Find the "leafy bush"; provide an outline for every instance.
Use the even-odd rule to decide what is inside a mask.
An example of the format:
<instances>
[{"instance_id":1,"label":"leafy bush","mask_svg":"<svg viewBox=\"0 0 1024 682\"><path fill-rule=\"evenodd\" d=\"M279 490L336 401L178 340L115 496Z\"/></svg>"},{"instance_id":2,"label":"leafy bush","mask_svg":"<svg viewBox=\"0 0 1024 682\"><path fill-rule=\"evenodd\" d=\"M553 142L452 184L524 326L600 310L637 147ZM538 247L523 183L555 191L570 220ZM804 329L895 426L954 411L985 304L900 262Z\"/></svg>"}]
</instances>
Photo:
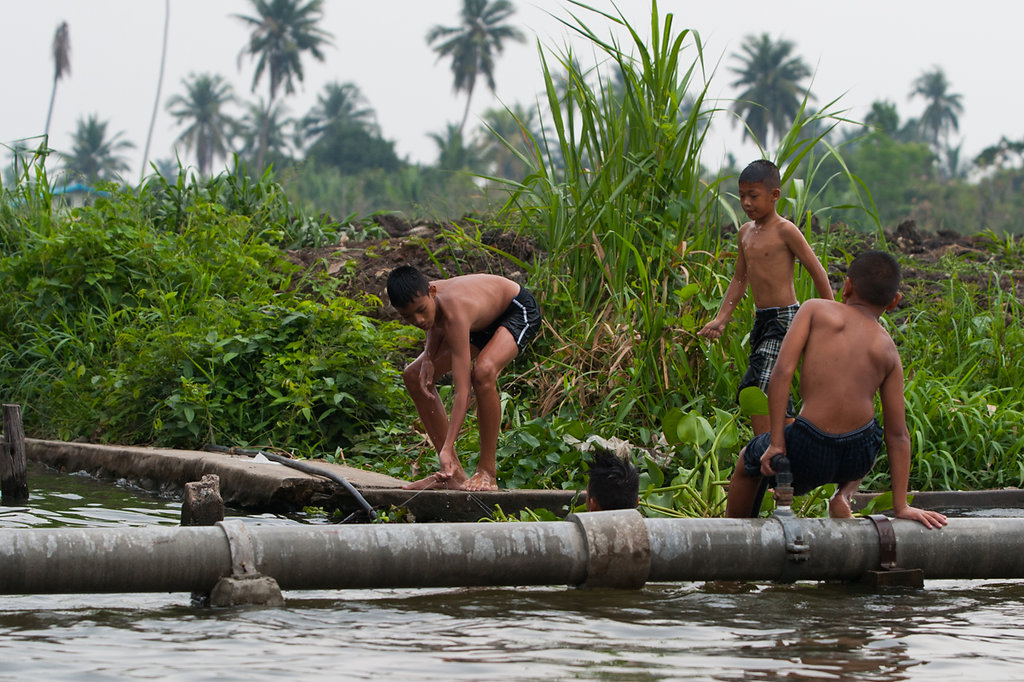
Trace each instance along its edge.
<instances>
[{"instance_id":1,"label":"leafy bush","mask_svg":"<svg viewBox=\"0 0 1024 682\"><path fill-rule=\"evenodd\" d=\"M402 406L394 360L410 340L396 325L376 323L364 315L365 304L336 296L331 280L307 281L301 291L295 287L296 269L283 259L279 245L294 226L294 213L268 185L259 190L232 176L204 184L152 185L138 194L112 188L92 206L59 212L45 202L25 203L4 226L5 250L0 259L1 313L8 323L0 333L0 372L5 400L24 404L27 426L35 435L198 448L208 442L272 445L307 453L347 446L357 434Z\"/></svg>"}]
</instances>

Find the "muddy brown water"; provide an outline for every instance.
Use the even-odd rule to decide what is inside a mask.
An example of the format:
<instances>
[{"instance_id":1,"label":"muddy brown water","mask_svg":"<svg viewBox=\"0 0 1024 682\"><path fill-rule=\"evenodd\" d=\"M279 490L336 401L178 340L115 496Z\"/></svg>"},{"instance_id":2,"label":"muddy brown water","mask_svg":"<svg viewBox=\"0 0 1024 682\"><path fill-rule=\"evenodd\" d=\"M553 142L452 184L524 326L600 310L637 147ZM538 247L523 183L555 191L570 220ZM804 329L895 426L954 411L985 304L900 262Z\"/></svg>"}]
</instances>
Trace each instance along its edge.
<instances>
[{"instance_id":1,"label":"muddy brown water","mask_svg":"<svg viewBox=\"0 0 1024 682\"><path fill-rule=\"evenodd\" d=\"M284 607L196 608L186 594L36 595L0 597L0 679L344 679L394 678L435 680L642 679L769 680L784 678L856 680L972 679L1024 680L1024 581L928 581L922 590L891 589L882 591L834 584L651 584L638 591L584 591L562 587L373 590L287 592ZM32 499L27 507L0 507L0 528L28 527L178 524L180 501L88 478L31 471ZM246 516L248 523L315 523L318 519ZM985 510L984 515L1012 515L1019 510Z\"/></svg>"}]
</instances>

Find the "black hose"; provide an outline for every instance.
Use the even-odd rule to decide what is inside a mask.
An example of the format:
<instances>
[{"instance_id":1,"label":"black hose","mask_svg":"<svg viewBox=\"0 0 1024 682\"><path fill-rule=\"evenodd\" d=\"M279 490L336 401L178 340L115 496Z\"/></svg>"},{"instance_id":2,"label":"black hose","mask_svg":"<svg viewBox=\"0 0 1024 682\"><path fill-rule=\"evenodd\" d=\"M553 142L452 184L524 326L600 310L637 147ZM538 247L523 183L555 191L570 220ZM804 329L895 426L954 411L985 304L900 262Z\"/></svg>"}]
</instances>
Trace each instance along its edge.
<instances>
[{"instance_id":1,"label":"black hose","mask_svg":"<svg viewBox=\"0 0 1024 682\"><path fill-rule=\"evenodd\" d=\"M305 473L326 478L342 486L351 494L367 513L372 522L377 520L376 512L355 487L350 484L343 476L327 471L309 462L289 458L257 449L233 448L209 444L204 448L208 450L234 454L257 455L261 454L269 460L276 462Z\"/></svg>"}]
</instances>

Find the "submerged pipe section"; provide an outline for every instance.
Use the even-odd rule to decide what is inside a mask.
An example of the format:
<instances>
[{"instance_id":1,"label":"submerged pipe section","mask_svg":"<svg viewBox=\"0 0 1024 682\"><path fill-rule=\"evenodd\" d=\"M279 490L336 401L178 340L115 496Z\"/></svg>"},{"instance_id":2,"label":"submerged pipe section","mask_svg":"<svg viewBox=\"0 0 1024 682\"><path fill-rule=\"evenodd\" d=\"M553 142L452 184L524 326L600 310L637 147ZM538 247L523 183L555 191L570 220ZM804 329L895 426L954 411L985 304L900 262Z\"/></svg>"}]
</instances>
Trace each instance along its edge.
<instances>
[{"instance_id":1,"label":"submerged pipe section","mask_svg":"<svg viewBox=\"0 0 1024 682\"><path fill-rule=\"evenodd\" d=\"M577 514L561 522L326 526L254 525L233 519L210 527L177 527L0 529L0 594L119 592L209 592L222 578L247 572L275 579L282 590L399 587L569 585L637 588L649 581L749 580L753 581L852 580L880 567L879 534L869 519L646 519L633 510ZM925 578L1024 578L1024 518L953 518L942 530L929 530L911 521L893 520L898 567L923 570Z\"/></svg>"}]
</instances>

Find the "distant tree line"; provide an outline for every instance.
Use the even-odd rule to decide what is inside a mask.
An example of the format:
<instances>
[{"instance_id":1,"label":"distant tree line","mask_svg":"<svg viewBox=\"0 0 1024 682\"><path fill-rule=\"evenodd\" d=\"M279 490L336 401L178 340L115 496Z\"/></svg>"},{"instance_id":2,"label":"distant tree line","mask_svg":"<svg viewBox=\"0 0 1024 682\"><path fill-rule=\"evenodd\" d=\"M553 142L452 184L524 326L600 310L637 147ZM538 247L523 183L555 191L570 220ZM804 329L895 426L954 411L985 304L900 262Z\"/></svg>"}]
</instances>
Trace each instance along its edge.
<instances>
[{"instance_id":1,"label":"distant tree line","mask_svg":"<svg viewBox=\"0 0 1024 682\"><path fill-rule=\"evenodd\" d=\"M509 41L525 41L522 31L509 22L516 11L510 0L464 0L458 24L431 26L425 38L439 59L450 63L454 91L467 97L462 120L430 134L438 152L434 163L422 167L400 159L379 125L374 108L354 81L326 83L308 112L292 117L283 103L304 80L303 61L309 57L323 62L334 36L318 27L323 17L323 0L251 0L251 15L234 15L252 31L239 56L253 63L252 93L264 83L266 96L249 103L240 99L220 74L194 72L180 82L181 89L163 103L180 130L176 143L202 177L228 165L256 176L271 166L289 193L309 207L337 217L418 206L459 213L487 206L489 185L470 175L521 180L530 170L529 158L544 140L545 118L555 113L519 104L486 110L480 126L467 131L469 107L480 79L495 92L494 65ZM886 228L909 216L926 228L1020 232L1011 219L1020 209L1016 191L1024 180L1024 142L1003 137L972 160L961 157L962 143L955 139L964 105L940 66L932 66L912 82L907 98L925 104L920 117L903 120L895 102L876 100L863 115L863 124L837 126L825 139L841 148L843 159L873 197L877 220ZM807 84L812 72L791 41L764 34L747 36L729 65L737 95L731 109L731 121L769 157L801 113L813 112L816 98ZM124 154L135 146L94 112L79 119L69 150L60 153L63 177L90 183L118 180L129 166ZM47 133L59 81L70 73L68 25L60 24L53 40L54 80L46 124ZM158 172L170 178L189 165L180 158L155 161ZM624 97L621 75L594 68L591 73ZM853 200L832 186L825 194L833 206ZM808 182L824 184L829 165ZM15 148L15 161L22 160L31 150ZM735 172L735 168L709 170L709 176ZM687 102L680 103L680 117L687 115ZM572 82L557 84L568 91ZM870 223L862 216L850 220Z\"/></svg>"}]
</instances>

